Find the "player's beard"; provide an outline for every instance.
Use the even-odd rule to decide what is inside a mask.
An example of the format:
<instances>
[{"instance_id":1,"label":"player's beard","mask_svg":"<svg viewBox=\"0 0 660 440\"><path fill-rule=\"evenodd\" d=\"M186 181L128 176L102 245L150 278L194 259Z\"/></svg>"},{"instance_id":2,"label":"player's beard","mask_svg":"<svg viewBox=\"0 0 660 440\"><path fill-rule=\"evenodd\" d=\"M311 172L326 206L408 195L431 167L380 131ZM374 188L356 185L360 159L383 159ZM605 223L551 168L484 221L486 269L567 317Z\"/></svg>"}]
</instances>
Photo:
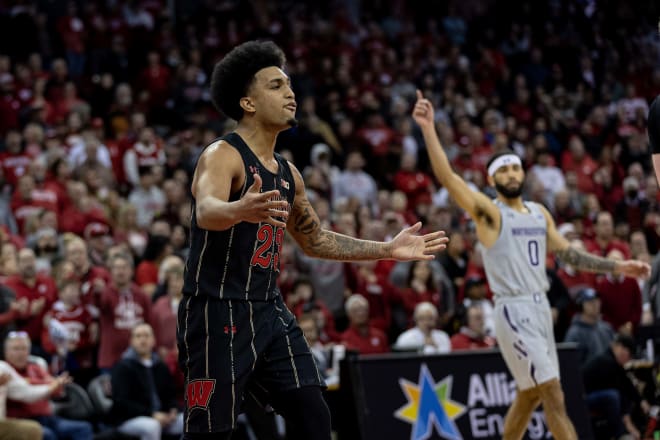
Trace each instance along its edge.
<instances>
[{"instance_id":1,"label":"player's beard","mask_svg":"<svg viewBox=\"0 0 660 440\"><path fill-rule=\"evenodd\" d=\"M287 120L287 125L288 123L289 127L294 127L298 126L298 120L294 117Z\"/></svg>"},{"instance_id":2,"label":"player's beard","mask_svg":"<svg viewBox=\"0 0 660 440\"><path fill-rule=\"evenodd\" d=\"M508 199L513 199L517 198L521 196L523 191L523 182L521 182L519 186L515 188L509 188L496 182L495 187L496 191L504 197Z\"/></svg>"}]
</instances>

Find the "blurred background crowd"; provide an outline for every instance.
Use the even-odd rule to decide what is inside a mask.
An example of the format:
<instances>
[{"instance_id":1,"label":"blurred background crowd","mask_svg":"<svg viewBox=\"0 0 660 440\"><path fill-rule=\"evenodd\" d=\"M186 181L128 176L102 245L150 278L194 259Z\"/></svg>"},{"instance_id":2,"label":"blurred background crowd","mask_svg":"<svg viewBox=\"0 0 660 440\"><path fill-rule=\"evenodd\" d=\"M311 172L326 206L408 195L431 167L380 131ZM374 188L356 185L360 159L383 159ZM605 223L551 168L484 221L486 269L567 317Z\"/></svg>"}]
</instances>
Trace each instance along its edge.
<instances>
[{"instance_id":1,"label":"blurred background crowd","mask_svg":"<svg viewBox=\"0 0 660 440\"><path fill-rule=\"evenodd\" d=\"M140 321L152 324L155 350L174 377L180 399L183 380L176 364L175 317L181 291L190 222L190 182L197 157L206 145L233 128L233 122L214 110L208 92L209 75L220 56L249 38L271 39L283 47L298 106L299 126L281 134L276 147L303 171L309 197L324 226L349 235L384 241L420 219L426 230L445 230L451 239L447 250L430 263L342 263L306 258L289 238L283 249L280 287L289 307L296 314L330 382L337 381L335 355L345 348L369 354L408 349L438 352L494 346L492 302L472 224L435 182L420 134L410 116L417 87L434 102L439 136L454 166L475 190L495 195L485 183L485 163L493 152L510 149L523 157L527 173L526 198L545 204L553 214L561 233L578 246L610 258L637 258L654 264L650 281L579 273L547 257L556 339L577 341L584 366L607 350L616 333L638 339L660 319L660 209L658 187L650 168L646 130L647 105L660 91L660 40L656 23L660 6L651 2L576 0L521 1L512 9L492 0L434 1L373 0L293 1L192 1L138 0L54 1L2 0L0 10L0 339L29 339L31 353L46 359L50 375L67 370L82 387L120 362L131 341L131 331ZM13 413L9 416L32 417L31 412ZM634 345L631 356L643 354Z\"/></svg>"}]
</instances>

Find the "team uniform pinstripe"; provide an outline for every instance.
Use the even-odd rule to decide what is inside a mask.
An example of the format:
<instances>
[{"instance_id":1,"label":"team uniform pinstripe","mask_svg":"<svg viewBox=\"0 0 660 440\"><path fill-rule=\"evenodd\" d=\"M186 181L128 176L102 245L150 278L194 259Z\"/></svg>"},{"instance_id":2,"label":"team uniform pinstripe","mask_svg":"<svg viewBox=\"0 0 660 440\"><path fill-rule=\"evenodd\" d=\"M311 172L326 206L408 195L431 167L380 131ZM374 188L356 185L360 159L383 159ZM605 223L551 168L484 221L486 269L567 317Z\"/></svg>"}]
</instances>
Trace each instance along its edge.
<instances>
[{"instance_id":1,"label":"team uniform pinstripe","mask_svg":"<svg viewBox=\"0 0 660 440\"><path fill-rule=\"evenodd\" d=\"M530 388L554 378L559 378L559 368L550 306L546 294L549 287L545 263L547 247L547 221L539 205L531 202L524 203L529 212L521 213L496 200L501 216L501 227L499 236L495 244L486 250L483 255L483 261L489 285L495 296L495 327L498 343L504 359L519 388L523 390Z\"/></svg>"},{"instance_id":2,"label":"team uniform pinstripe","mask_svg":"<svg viewBox=\"0 0 660 440\"><path fill-rule=\"evenodd\" d=\"M307 386L325 386L302 333L294 317L284 304L276 283L279 272L279 254L283 232L268 224L239 223L224 231L210 231L200 228L196 223L195 203L193 199L191 226L191 251L186 266L183 292L187 299L181 303L177 325L180 359L187 383L214 381L213 389L207 402L188 402L190 393L186 393L186 432L220 432L234 429L245 392L260 396L258 402L267 403L269 394ZM239 200L254 182L253 174L258 173L262 179L262 192L278 189L291 207L295 194L295 181L288 163L279 155L275 155L279 168L278 173L272 173L265 168L237 134L232 133L223 138L240 153L244 161L246 179L241 189L230 196L229 201ZM290 375L281 374L288 370Z\"/></svg>"}]
</instances>

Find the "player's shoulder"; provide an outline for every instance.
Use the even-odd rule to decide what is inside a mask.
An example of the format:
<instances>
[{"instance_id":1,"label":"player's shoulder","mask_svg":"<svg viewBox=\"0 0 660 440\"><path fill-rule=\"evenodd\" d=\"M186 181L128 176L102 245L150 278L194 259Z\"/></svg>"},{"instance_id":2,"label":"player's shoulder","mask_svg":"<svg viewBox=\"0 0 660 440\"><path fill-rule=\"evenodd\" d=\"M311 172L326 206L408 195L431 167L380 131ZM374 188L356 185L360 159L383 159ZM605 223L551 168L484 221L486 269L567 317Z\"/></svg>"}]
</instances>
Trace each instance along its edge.
<instances>
[{"instance_id":1,"label":"player's shoulder","mask_svg":"<svg viewBox=\"0 0 660 440\"><path fill-rule=\"evenodd\" d=\"M200 162L206 163L213 162L214 166L222 165L231 166L242 163L242 158L237 148L226 140L222 139L217 139L204 148L200 156Z\"/></svg>"}]
</instances>

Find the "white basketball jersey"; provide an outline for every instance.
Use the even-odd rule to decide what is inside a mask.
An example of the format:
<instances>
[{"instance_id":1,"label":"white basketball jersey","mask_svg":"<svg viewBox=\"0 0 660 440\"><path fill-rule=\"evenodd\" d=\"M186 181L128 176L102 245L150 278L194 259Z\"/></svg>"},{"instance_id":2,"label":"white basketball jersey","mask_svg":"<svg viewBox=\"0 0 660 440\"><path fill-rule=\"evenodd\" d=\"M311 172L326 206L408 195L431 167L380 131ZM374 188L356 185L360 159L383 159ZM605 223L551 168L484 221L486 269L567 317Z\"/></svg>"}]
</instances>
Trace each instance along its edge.
<instances>
[{"instance_id":1,"label":"white basketball jersey","mask_svg":"<svg viewBox=\"0 0 660 440\"><path fill-rule=\"evenodd\" d=\"M531 202L524 202L529 211L526 213L518 212L498 200L494 200L501 213L501 227L499 236L494 245L483 252L483 262L490 288L496 297L531 295L535 293L544 293L550 288L546 273L546 265L547 221L538 204Z\"/></svg>"}]
</instances>

